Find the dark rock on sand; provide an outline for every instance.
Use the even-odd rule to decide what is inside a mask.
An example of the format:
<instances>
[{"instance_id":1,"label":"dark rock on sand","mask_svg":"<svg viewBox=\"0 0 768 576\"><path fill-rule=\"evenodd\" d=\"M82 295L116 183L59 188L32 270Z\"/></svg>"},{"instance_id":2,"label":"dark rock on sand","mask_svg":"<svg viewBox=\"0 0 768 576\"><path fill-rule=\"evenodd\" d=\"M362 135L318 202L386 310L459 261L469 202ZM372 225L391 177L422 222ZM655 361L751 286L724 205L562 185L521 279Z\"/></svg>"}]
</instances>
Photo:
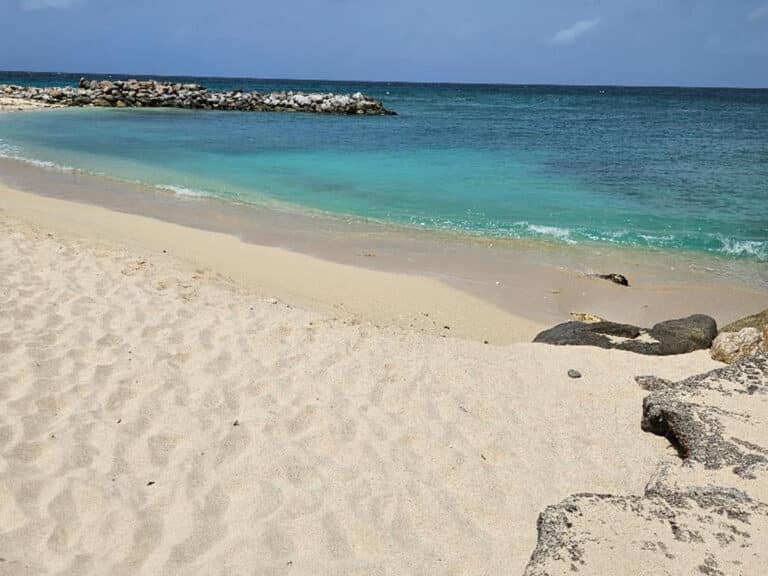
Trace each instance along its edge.
<instances>
[{"instance_id":1,"label":"dark rock on sand","mask_svg":"<svg viewBox=\"0 0 768 576\"><path fill-rule=\"evenodd\" d=\"M578 379L582 377L582 374L578 371L574 369L570 369L567 373L568 376L573 379Z\"/></svg>"},{"instance_id":2,"label":"dark rock on sand","mask_svg":"<svg viewBox=\"0 0 768 576\"><path fill-rule=\"evenodd\" d=\"M630 339L637 338L641 332L640 328L632 325L622 324L607 321L594 323L570 321L558 325L542 332L535 337L534 342L544 343L556 345L586 345L604 348L614 348L615 344L608 336Z\"/></svg>"},{"instance_id":3,"label":"dark rock on sand","mask_svg":"<svg viewBox=\"0 0 768 576\"><path fill-rule=\"evenodd\" d=\"M638 379L656 390L645 399L642 424L643 429L669 438L683 459L677 463L661 463L647 485L643 496L591 494L577 494L544 510L538 519L538 542L525 572L526 576L647 574L764 575L768 561L768 353L744 360L738 364L693 377L674 384L650 376Z\"/></svg>"},{"instance_id":4,"label":"dark rock on sand","mask_svg":"<svg viewBox=\"0 0 768 576\"><path fill-rule=\"evenodd\" d=\"M616 349L649 355L670 355L688 353L696 350L709 348L718 331L715 320L705 315L694 315L686 318L666 321L657 324L648 331L636 326L605 321L591 324L573 321L564 323L542 332L535 337L534 342L556 345L570 345L593 346L609 349Z\"/></svg>"},{"instance_id":5,"label":"dark rock on sand","mask_svg":"<svg viewBox=\"0 0 768 576\"><path fill-rule=\"evenodd\" d=\"M609 274L595 274L596 277L601 279L608 280L614 283L622 286L629 287L629 283L626 277L621 274L611 273Z\"/></svg>"},{"instance_id":6,"label":"dark rock on sand","mask_svg":"<svg viewBox=\"0 0 768 576\"><path fill-rule=\"evenodd\" d=\"M649 335L660 343L660 355L682 354L701 349L708 349L717 335L717 325L714 319L708 316L699 314L690 316L686 318L666 321L657 324L649 331Z\"/></svg>"}]
</instances>

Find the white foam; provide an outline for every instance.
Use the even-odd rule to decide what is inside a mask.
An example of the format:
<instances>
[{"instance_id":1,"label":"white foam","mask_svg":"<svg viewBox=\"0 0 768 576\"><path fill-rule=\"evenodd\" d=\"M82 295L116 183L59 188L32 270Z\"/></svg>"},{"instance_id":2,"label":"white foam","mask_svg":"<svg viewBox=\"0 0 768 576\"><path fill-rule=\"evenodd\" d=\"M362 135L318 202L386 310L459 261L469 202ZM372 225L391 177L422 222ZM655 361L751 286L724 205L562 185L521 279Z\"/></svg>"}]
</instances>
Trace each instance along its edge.
<instances>
[{"instance_id":1,"label":"white foam","mask_svg":"<svg viewBox=\"0 0 768 576\"><path fill-rule=\"evenodd\" d=\"M527 231L542 236L547 236L571 244L576 244L576 241L571 238L571 230L559 227L533 224L529 224L528 222L517 223L523 226Z\"/></svg>"},{"instance_id":2,"label":"white foam","mask_svg":"<svg viewBox=\"0 0 768 576\"><path fill-rule=\"evenodd\" d=\"M768 259L768 243L764 241L742 240L738 240L726 237L718 236L718 239L722 245L719 251L728 255L741 256L754 256L761 260Z\"/></svg>"},{"instance_id":3,"label":"white foam","mask_svg":"<svg viewBox=\"0 0 768 576\"><path fill-rule=\"evenodd\" d=\"M177 196L192 197L207 197L212 195L210 193L201 190L172 185L157 185L156 188L172 192Z\"/></svg>"},{"instance_id":4,"label":"white foam","mask_svg":"<svg viewBox=\"0 0 768 576\"><path fill-rule=\"evenodd\" d=\"M55 163L54 162L41 160L24 156L20 148L7 143L0 140L0 157L20 162L30 165L50 170L54 170L64 172L74 172L75 168L68 166Z\"/></svg>"}]
</instances>

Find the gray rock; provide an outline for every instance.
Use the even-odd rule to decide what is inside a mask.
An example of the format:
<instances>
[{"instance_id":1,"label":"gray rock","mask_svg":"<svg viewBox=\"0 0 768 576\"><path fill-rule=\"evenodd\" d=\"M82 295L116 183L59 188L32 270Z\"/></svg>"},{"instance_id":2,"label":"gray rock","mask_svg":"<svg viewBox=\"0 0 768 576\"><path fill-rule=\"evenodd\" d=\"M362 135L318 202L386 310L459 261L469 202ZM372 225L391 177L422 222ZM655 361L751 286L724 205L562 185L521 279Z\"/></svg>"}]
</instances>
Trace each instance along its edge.
<instances>
[{"instance_id":1,"label":"gray rock","mask_svg":"<svg viewBox=\"0 0 768 576\"><path fill-rule=\"evenodd\" d=\"M570 321L558 325L542 332L535 337L534 342L558 345L586 345L604 348L615 348L615 345L608 336L633 339L638 337L641 333L641 329L635 326L610 322L587 323L574 321Z\"/></svg>"},{"instance_id":2,"label":"gray rock","mask_svg":"<svg viewBox=\"0 0 768 576\"><path fill-rule=\"evenodd\" d=\"M596 494L577 494L556 505L547 507L537 521L538 542L523 576L553 576L579 574L583 576L611 576L648 574L759 575L768 563L768 548L765 541L768 527L768 506L736 491L706 491L675 494L672 502L660 496L649 494L642 496L619 496Z\"/></svg>"},{"instance_id":3,"label":"gray rock","mask_svg":"<svg viewBox=\"0 0 768 576\"><path fill-rule=\"evenodd\" d=\"M569 369L567 373L569 377L574 379L578 379L582 377L582 374L578 371L574 369Z\"/></svg>"},{"instance_id":4,"label":"gray rock","mask_svg":"<svg viewBox=\"0 0 768 576\"><path fill-rule=\"evenodd\" d=\"M660 355L682 354L701 349L709 349L718 332L715 320L708 316L699 314L690 316L686 318L666 321L657 324L649 331L649 335L660 343Z\"/></svg>"},{"instance_id":5,"label":"gray rock","mask_svg":"<svg viewBox=\"0 0 768 576\"><path fill-rule=\"evenodd\" d=\"M609 349L616 349L649 355L669 355L686 353L696 350L709 348L717 333L715 320L705 315L695 315L687 318L662 322L647 330L631 325L608 322L586 323L573 321L564 323L542 332L535 337L534 342L556 345L571 345L594 346Z\"/></svg>"},{"instance_id":6,"label":"gray rock","mask_svg":"<svg viewBox=\"0 0 768 576\"><path fill-rule=\"evenodd\" d=\"M592 494L576 494L557 504L546 508L539 516L537 544L525 572L526 576L641 574L701 574L719 576L728 574L763 576L768 565L768 376L768 354L762 354L733 365L675 383L648 376L637 378L640 384L655 390L644 400L642 426L644 430L666 436L678 450L681 460L677 463L662 462L648 483L643 496Z\"/></svg>"},{"instance_id":7,"label":"gray rock","mask_svg":"<svg viewBox=\"0 0 768 576\"><path fill-rule=\"evenodd\" d=\"M689 378L671 387L654 392L643 400L642 430L667 437L683 459L696 461L711 469L731 467L737 475L750 476L756 466L768 469L768 354L761 354L724 368ZM744 423L744 410L754 413L747 427ZM761 441L765 448L758 446Z\"/></svg>"}]
</instances>

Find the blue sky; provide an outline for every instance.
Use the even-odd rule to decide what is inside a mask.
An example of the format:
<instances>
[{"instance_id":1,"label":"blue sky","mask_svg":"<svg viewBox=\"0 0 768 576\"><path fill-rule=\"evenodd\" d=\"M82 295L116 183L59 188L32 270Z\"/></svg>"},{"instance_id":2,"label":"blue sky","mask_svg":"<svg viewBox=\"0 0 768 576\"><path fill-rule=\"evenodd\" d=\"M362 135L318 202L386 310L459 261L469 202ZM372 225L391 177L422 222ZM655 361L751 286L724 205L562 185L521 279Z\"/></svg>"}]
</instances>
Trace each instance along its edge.
<instances>
[{"instance_id":1,"label":"blue sky","mask_svg":"<svg viewBox=\"0 0 768 576\"><path fill-rule=\"evenodd\" d=\"M28 70L337 79L524 83L744 86L768 87L768 0L370 0L0 0L0 70Z\"/></svg>"}]
</instances>

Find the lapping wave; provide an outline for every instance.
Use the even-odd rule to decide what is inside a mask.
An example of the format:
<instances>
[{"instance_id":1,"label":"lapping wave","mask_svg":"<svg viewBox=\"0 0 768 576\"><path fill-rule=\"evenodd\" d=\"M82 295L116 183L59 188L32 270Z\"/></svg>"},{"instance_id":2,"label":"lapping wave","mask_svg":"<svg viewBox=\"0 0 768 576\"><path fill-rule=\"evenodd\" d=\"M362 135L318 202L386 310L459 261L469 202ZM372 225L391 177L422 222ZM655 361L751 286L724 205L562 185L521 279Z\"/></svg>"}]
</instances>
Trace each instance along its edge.
<instances>
[{"instance_id":1,"label":"lapping wave","mask_svg":"<svg viewBox=\"0 0 768 576\"><path fill-rule=\"evenodd\" d=\"M571 245L590 243L643 248L673 250L691 250L731 258L740 258L768 262L768 241L748 238L736 238L720 233L694 232L672 232L658 233L645 230L592 228L575 226L568 227L549 223L524 220L511 223L483 222L483 218L477 216L468 221L447 219L401 218L396 223L416 224L420 227L452 231L473 236L544 240ZM0 139L0 157L10 159L43 169L65 172L76 172L104 176L103 173L92 172L53 162L34 158L25 153L22 149ZM217 197L221 196L203 189L171 183L159 184L133 180L135 184L153 187L181 198L196 198ZM254 203L260 203L255 194L250 200ZM240 197L239 200L248 202L249 198Z\"/></svg>"},{"instance_id":2,"label":"lapping wave","mask_svg":"<svg viewBox=\"0 0 768 576\"><path fill-rule=\"evenodd\" d=\"M0 158L4 158L24 163L33 166L46 169L67 172L73 172L77 170L73 167L52 162L38 159L24 155L21 149L0 139Z\"/></svg>"},{"instance_id":3,"label":"lapping wave","mask_svg":"<svg viewBox=\"0 0 768 576\"><path fill-rule=\"evenodd\" d=\"M171 192L177 196L184 197L196 198L213 197L214 195L204 190L174 185L164 184L154 186L158 189Z\"/></svg>"},{"instance_id":4,"label":"lapping wave","mask_svg":"<svg viewBox=\"0 0 768 576\"><path fill-rule=\"evenodd\" d=\"M746 258L768 263L768 241L751 239L735 238L719 233L696 232L663 233L626 229L600 229L585 227L569 227L526 221L520 221L510 224L490 223L486 226L478 225L477 221L455 221L443 219L436 221L412 219L422 227L461 232L476 236L517 239L537 239L573 245L589 243L651 249L697 251L730 258Z\"/></svg>"}]
</instances>

